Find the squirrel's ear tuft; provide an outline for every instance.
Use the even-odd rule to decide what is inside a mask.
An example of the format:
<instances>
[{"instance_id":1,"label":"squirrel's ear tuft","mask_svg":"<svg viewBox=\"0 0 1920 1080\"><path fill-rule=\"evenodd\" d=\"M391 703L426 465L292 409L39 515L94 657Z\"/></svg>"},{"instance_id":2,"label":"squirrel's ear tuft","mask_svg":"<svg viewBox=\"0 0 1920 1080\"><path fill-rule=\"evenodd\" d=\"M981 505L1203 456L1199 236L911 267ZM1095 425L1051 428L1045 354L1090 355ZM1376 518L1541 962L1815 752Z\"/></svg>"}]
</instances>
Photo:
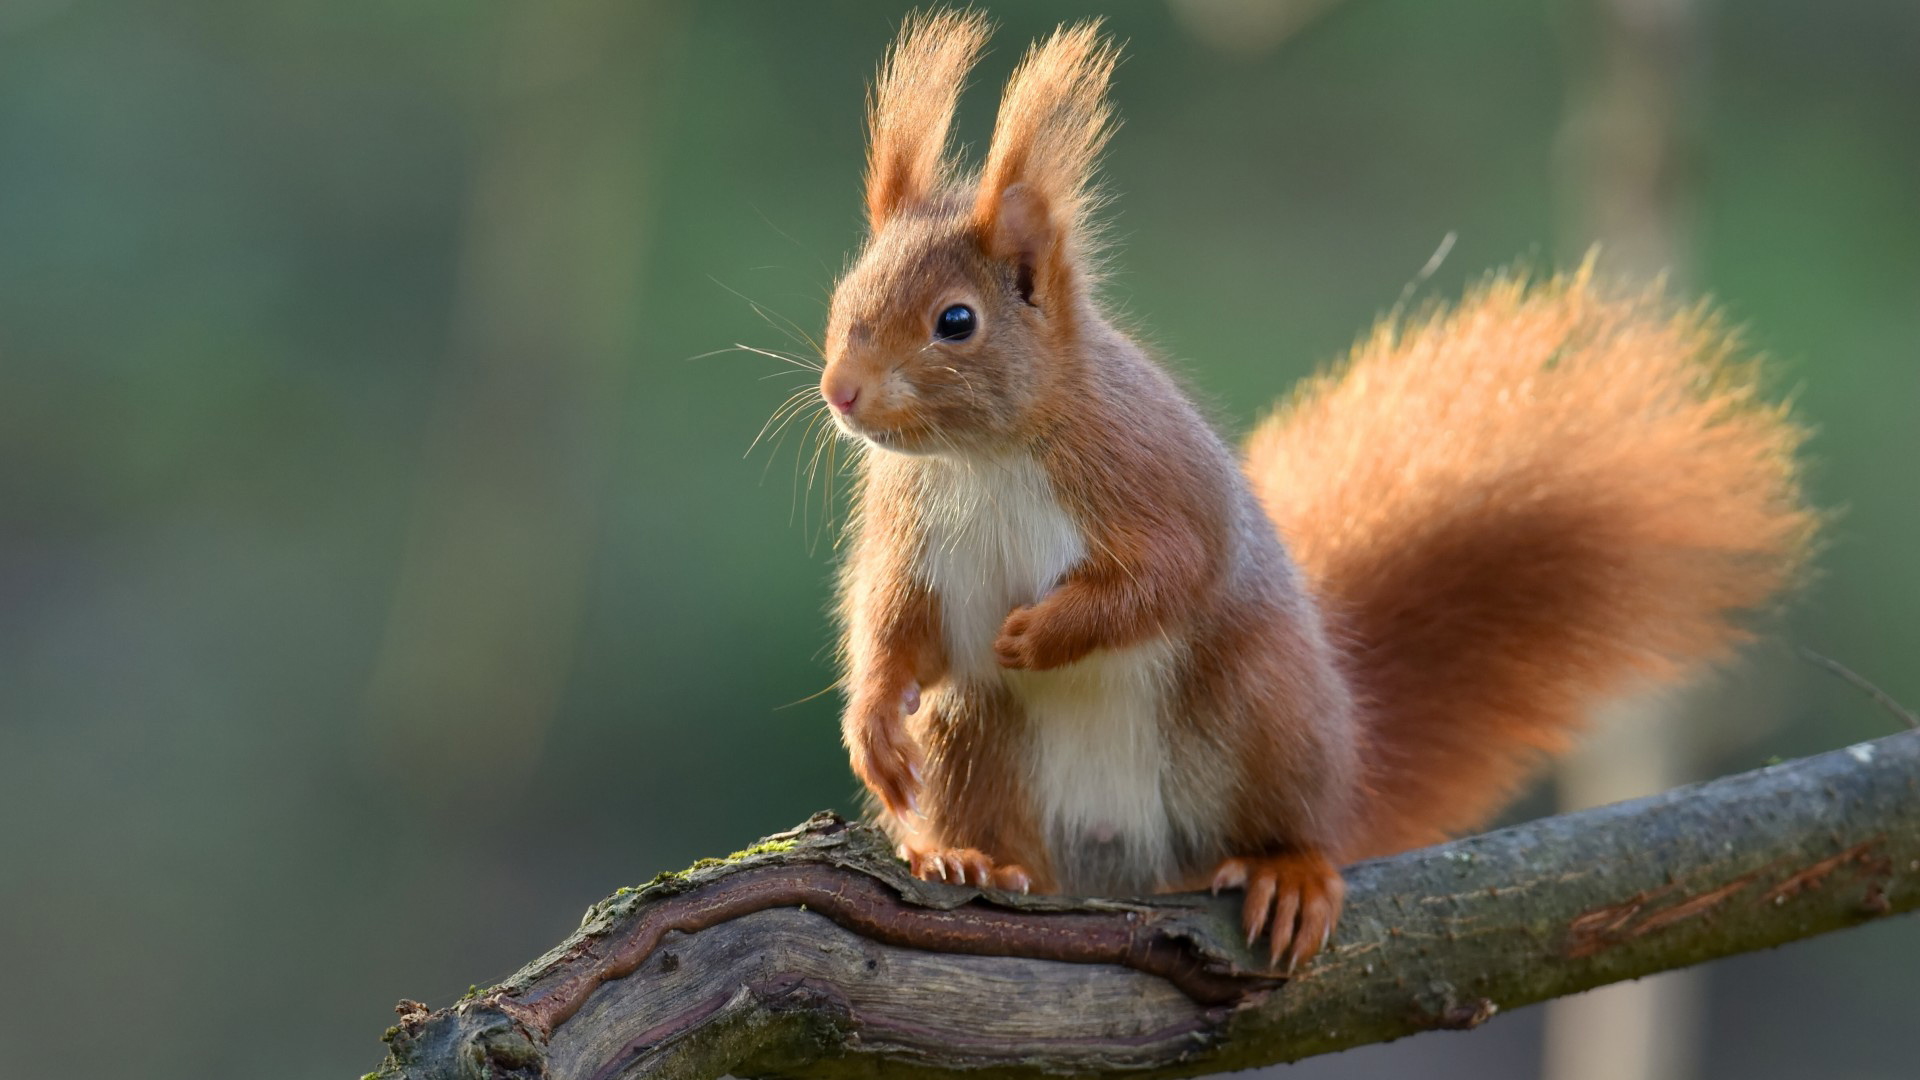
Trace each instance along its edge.
<instances>
[{"instance_id":1,"label":"squirrel's ear tuft","mask_svg":"<svg viewBox=\"0 0 1920 1080\"><path fill-rule=\"evenodd\" d=\"M1098 20L1058 28L1048 39L1032 47L1015 71L1002 98L991 147L981 177L973 217L992 256L1018 261L1022 293L1044 309L1071 293L1091 247L1091 213L1097 200L1092 179L1097 157L1113 131L1114 117L1105 95L1120 50L1101 35Z\"/></svg>"},{"instance_id":2,"label":"squirrel's ear tuft","mask_svg":"<svg viewBox=\"0 0 1920 1080\"><path fill-rule=\"evenodd\" d=\"M966 75L990 33L986 17L975 11L911 15L889 52L871 94L868 111L869 145L866 199L870 224L876 229L901 210L925 203L946 181L950 165L947 157L948 129Z\"/></svg>"}]
</instances>

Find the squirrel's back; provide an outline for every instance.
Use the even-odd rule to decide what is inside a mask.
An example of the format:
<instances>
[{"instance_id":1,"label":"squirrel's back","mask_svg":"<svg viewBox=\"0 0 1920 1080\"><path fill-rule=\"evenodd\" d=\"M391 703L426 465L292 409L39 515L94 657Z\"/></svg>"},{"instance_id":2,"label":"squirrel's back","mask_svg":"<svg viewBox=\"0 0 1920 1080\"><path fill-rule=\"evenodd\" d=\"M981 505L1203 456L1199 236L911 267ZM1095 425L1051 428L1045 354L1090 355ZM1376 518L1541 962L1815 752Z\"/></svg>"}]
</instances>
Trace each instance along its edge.
<instances>
[{"instance_id":1,"label":"squirrel's back","mask_svg":"<svg viewBox=\"0 0 1920 1080\"><path fill-rule=\"evenodd\" d=\"M1759 396L1752 364L1735 358L1732 338L1705 308L1670 309L1656 292L1616 295L1597 285L1590 268L1538 284L1511 277L1490 281L1456 308L1381 324L1337 370L1312 380L1254 432L1246 471L1347 647L1352 682L1364 709L1367 776L1352 858L1414 847L1479 824L1507 799L1544 752L1561 748L1597 703L1640 686L1675 681L1726 654L1747 636L1740 617L1768 605L1802 568L1816 520L1801 500L1794 454L1805 433Z\"/></svg>"}]
</instances>

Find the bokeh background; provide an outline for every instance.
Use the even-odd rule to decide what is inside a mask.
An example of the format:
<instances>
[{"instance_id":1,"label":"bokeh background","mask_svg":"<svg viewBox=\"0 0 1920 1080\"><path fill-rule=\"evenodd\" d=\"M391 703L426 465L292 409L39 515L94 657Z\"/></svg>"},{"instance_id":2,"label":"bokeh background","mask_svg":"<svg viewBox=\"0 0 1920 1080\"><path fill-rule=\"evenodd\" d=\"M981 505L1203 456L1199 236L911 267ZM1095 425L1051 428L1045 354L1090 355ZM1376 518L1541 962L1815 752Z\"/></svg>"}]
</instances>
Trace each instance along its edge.
<instances>
[{"instance_id":1,"label":"bokeh background","mask_svg":"<svg viewBox=\"0 0 1920 1080\"><path fill-rule=\"evenodd\" d=\"M342 1077L373 1067L397 997L441 1004L530 960L612 889L854 801L829 687L827 601L835 495L802 434L747 450L767 416L807 375L729 345L806 350L843 257L858 243L862 89L905 4L600 0L561 3L2 0L0 30L0 1026L4 1077ZM1888 733L1898 722L1793 650L1816 648L1914 704L1920 697L1920 6L1909 0L1292 0L1113 0L998 5L1003 27L959 123L976 153L1018 47L1059 20L1103 13L1130 44L1115 94L1126 124L1107 161L1121 251L1112 291L1235 430L1405 295L1440 298L1515 257L1550 268L1606 238L1632 270L1664 261L1743 324L1814 426L1812 490L1837 516L1815 581L1764 646L1675 709L1680 775L1710 775ZM1668 1076L1912 1078L1920 924L1906 919L1714 965L1696 979ZM1543 1009L1464 1035L1434 1035L1296 1066L1295 1077L1543 1076ZM1550 783L1515 814L1551 810Z\"/></svg>"}]
</instances>

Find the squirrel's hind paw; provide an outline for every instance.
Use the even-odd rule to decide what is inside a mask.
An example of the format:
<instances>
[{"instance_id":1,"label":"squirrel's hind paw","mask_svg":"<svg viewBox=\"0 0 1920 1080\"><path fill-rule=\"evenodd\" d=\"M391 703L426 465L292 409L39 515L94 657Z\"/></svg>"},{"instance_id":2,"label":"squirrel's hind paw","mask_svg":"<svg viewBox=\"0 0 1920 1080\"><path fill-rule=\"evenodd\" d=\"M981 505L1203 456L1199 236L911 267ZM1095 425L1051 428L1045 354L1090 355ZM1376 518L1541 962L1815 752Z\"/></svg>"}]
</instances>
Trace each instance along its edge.
<instances>
[{"instance_id":1,"label":"squirrel's hind paw","mask_svg":"<svg viewBox=\"0 0 1920 1080\"><path fill-rule=\"evenodd\" d=\"M1032 885L1031 876L1020 866L1013 864L999 864L978 849L960 848L917 850L902 844L899 853L901 858L909 863L911 873L922 880L993 887L1021 893L1030 892Z\"/></svg>"},{"instance_id":2,"label":"squirrel's hind paw","mask_svg":"<svg viewBox=\"0 0 1920 1080\"><path fill-rule=\"evenodd\" d=\"M1214 873L1211 891L1244 887L1243 925L1249 947L1266 931L1270 931L1269 964L1278 969L1285 954L1284 970L1290 975L1298 965L1309 960L1325 946L1338 919L1346 888L1337 868L1318 851L1268 856L1227 858Z\"/></svg>"}]
</instances>

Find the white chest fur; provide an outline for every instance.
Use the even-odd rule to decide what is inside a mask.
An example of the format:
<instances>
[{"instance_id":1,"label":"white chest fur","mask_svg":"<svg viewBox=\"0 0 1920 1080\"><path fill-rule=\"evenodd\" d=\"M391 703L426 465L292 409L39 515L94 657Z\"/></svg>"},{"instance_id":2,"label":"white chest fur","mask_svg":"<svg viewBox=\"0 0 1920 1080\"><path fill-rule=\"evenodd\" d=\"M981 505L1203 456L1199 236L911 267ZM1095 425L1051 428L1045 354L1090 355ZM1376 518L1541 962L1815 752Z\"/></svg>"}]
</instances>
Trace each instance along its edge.
<instances>
[{"instance_id":1,"label":"white chest fur","mask_svg":"<svg viewBox=\"0 0 1920 1080\"><path fill-rule=\"evenodd\" d=\"M946 649L956 693L994 680L1006 686L1025 709L1030 736L1028 789L1063 888L1075 892L1141 892L1173 879L1174 838L1162 790L1168 757L1163 719L1175 649L1165 638L1118 650L1105 650L1049 673L1005 671L996 661L991 647L1008 612L1046 596L1087 553L1083 533L1055 497L1050 480L1038 462L1021 459L928 461L926 555L920 573L940 600Z\"/></svg>"},{"instance_id":2,"label":"white chest fur","mask_svg":"<svg viewBox=\"0 0 1920 1080\"><path fill-rule=\"evenodd\" d=\"M925 476L927 498L925 580L940 599L950 669L962 677L997 676L1000 671L991 648L1004 618L1016 606L1032 603L1048 593L1086 553L1081 529L1056 500L1048 474L1031 457L998 459L940 459L929 462Z\"/></svg>"}]
</instances>

